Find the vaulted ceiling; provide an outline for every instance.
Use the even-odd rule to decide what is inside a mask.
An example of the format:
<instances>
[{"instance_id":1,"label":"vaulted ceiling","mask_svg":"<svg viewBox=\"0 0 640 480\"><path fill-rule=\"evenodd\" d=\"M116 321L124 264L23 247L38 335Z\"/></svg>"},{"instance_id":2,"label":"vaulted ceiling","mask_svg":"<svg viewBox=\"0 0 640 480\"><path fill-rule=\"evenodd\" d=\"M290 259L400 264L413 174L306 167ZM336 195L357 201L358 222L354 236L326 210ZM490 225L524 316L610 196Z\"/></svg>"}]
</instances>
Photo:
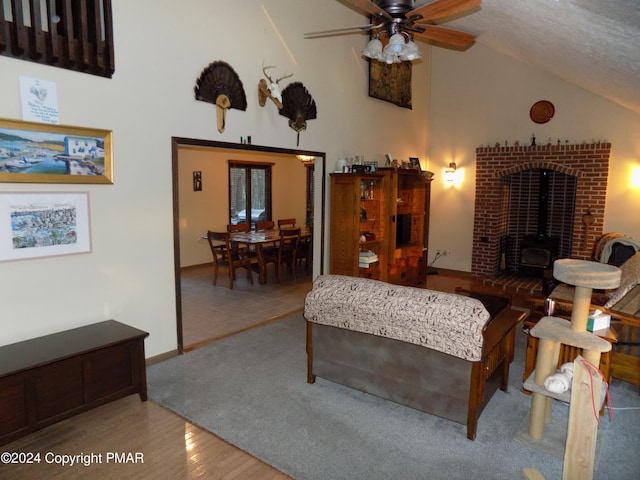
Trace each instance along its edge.
<instances>
[{"instance_id":1,"label":"vaulted ceiling","mask_svg":"<svg viewBox=\"0 0 640 480\"><path fill-rule=\"evenodd\" d=\"M562 79L617 103L640 114L640 0L483 0L481 8L474 13L447 22L443 26L457 28L477 35L476 42L555 75ZM416 6L421 6L433 0L416 0Z\"/></svg>"}]
</instances>

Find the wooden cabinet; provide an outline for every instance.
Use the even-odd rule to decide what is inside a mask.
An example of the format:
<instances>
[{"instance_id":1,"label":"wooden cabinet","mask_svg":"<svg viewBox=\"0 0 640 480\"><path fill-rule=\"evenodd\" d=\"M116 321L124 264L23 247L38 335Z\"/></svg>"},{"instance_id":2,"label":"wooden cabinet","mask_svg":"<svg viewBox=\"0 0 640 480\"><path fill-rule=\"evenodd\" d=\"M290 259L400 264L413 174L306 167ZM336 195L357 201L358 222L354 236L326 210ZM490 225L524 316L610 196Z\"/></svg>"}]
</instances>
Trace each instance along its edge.
<instances>
[{"instance_id":1,"label":"wooden cabinet","mask_svg":"<svg viewBox=\"0 0 640 480\"><path fill-rule=\"evenodd\" d=\"M330 273L386 280L387 267L389 218L388 201L385 191L386 176L378 173L332 173L331 178L331 200L330 213L331 217L330 240ZM371 251L378 256L378 262L364 268L359 266L360 251Z\"/></svg>"},{"instance_id":2,"label":"wooden cabinet","mask_svg":"<svg viewBox=\"0 0 640 480\"><path fill-rule=\"evenodd\" d=\"M417 285L426 282L429 214L430 194L430 180L425 179L419 171L404 169L380 169L387 179L390 220L388 279L390 283L405 285Z\"/></svg>"},{"instance_id":3,"label":"wooden cabinet","mask_svg":"<svg viewBox=\"0 0 640 480\"><path fill-rule=\"evenodd\" d=\"M147 400L144 341L148 333L112 320L103 322L0 347L0 445L86 410L137 392L143 401Z\"/></svg>"},{"instance_id":4,"label":"wooden cabinet","mask_svg":"<svg viewBox=\"0 0 640 480\"><path fill-rule=\"evenodd\" d=\"M367 277L404 285L417 285L426 282L430 189L430 180L425 179L418 170L384 168L375 173L331 173L331 188L330 273ZM379 263L369 268L359 268L359 251L374 251L379 257ZM360 241L364 234L366 241Z\"/></svg>"}]
</instances>

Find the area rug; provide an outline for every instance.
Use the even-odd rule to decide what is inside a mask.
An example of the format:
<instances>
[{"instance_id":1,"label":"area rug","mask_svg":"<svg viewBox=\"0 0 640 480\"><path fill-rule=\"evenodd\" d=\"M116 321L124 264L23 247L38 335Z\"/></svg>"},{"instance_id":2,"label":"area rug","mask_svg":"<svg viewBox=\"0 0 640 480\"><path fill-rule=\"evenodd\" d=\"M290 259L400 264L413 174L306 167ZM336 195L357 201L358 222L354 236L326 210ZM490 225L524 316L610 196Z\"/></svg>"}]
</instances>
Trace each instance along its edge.
<instances>
[{"instance_id":1,"label":"area rug","mask_svg":"<svg viewBox=\"0 0 640 480\"><path fill-rule=\"evenodd\" d=\"M505 480L521 478L523 468L537 468L547 480L562 478L562 459L513 440L520 425L529 412L530 398L520 391L524 359L524 339L519 337L508 392L497 391L479 418L476 441L467 440L465 426L320 379L314 384L306 384L305 322L300 313L267 325L233 336L148 368L148 387L150 399L244 450L296 479L436 479L461 480L471 478ZM640 456L630 453L638 450L640 419L640 398L636 388L621 382L610 387L614 406L629 408L619 411L613 421L605 417L599 431L601 442L600 455L607 459L597 463L594 478L634 479L640 469ZM568 407L556 401L553 414L560 422L567 417Z\"/></svg>"}]
</instances>

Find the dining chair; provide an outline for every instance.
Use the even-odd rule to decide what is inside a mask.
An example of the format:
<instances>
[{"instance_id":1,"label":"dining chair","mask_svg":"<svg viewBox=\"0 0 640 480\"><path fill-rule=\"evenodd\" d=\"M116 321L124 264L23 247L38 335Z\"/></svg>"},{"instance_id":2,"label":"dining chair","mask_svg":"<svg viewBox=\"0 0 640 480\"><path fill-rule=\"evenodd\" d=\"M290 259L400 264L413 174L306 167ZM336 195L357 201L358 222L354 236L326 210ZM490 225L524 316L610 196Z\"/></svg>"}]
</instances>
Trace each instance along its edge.
<instances>
[{"instance_id":1,"label":"dining chair","mask_svg":"<svg viewBox=\"0 0 640 480\"><path fill-rule=\"evenodd\" d=\"M300 238L297 250L297 263L301 266L304 261L304 267L307 273L312 262L313 248L313 228L309 226L309 236L302 237Z\"/></svg>"},{"instance_id":2,"label":"dining chair","mask_svg":"<svg viewBox=\"0 0 640 480\"><path fill-rule=\"evenodd\" d=\"M249 232L250 230L250 226L248 223L242 222L244 223L232 224L228 224L227 227L227 231L232 233L235 232Z\"/></svg>"},{"instance_id":3,"label":"dining chair","mask_svg":"<svg viewBox=\"0 0 640 480\"><path fill-rule=\"evenodd\" d=\"M255 226L255 231L258 232L271 231L275 229L275 222L271 221L256 221ZM261 247L263 252L269 249L275 249L277 246L275 241L273 242L266 243Z\"/></svg>"},{"instance_id":4,"label":"dining chair","mask_svg":"<svg viewBox=\"0 0 640 480\"><path fill-rule=\"evenodd\" d=\"M227 231L230 233L241 233L250 232L250 224L245 222L234 224L227 224ZM249 256L253 258L256 256L255 251L251 249L249 245L245 245L247 251ZM235 250L240 245L237 243L232 243L231 247Z\"/></svg>"},{"instance_id":5,"label":"dining chair","mask_svg":"<svg viewBox=\"0 0 640 480\"><path fill-rule=\"evenodd\" d=\"M277 281L280 284L280 266L286 263L295 280L297 279L296 272L296 261L301 228L294 228L292 229L280 229L280 236L276 248L265 250L263 256L266 265L273 262Z\"/></svg>"},{"instance_id":6,"label":"dining chair","mask_svg":"<svg viewBox=\"0 0 640 480\"><path fill-rule=\"evenodd\" d=\"M213 285L217 286L218 272L220 266L227 266L229 277L229 288L233 290L233 285L235 278L235 272L237 268L246 268L248 278L253 285L252 264L247 249L231 245L230 236L230 232L219 232L207 231L207 237L213 257L214 265L214 270Z\"/></svg>"},{"instance_id":7,"label":"dining chair","mask_svg":"<svg viewBox=\"0 0 640 480\"><path fill-rule=\"evenodd\" d=\"M288 218L286 219L278 219L278 227L279 229L286 228L295 228L296 224L296 219L294 218Z\"/></svg>"},{"instance_id":8,"label":"dining chair","mask_svg":"<svg viewBox=\"0 0 640 480\"><path fill-rule=\"evenodd\" d=\"M255 231L273 230L275 227L275 223L272 221L256 221L255 224Z\"/></svg>"}]
</instances>

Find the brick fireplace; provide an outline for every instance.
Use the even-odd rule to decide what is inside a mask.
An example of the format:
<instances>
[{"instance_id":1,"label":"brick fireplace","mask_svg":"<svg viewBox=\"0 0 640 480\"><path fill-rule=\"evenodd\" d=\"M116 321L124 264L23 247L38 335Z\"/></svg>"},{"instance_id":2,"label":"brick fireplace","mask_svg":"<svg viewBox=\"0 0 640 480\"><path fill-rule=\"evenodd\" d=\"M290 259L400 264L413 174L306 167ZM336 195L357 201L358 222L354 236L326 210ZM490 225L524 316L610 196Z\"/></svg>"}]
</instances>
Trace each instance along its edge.
<instances>
[{"instance_id":1,"label":"brick fireplace","mask_svg":"<svg viewBox=\"0 0 640 480\"><path fill-rule=\"evenodd\" d=\"M611 143L592 143L579 145L553 145L526 147L484 147L476 149L476 192L473 239L472 273L475 277L493 279L506 272L505 251L505 239L513 237L513 224L520 224L517 228L523 236L516 242L536 237L545 242L550 238L556 239L558 256L590 260L595 240L602 234ZM538 205L520 206L520 210L536 210L537 222L517 220L518 209L513 207L514 178L518 179L525 189L538 188L529 186L541 182L548 181L545 176L562 181L553 189L566 197L555 203L546 214L555 220L563 215L567 218L558 223L564 223L563 232L543 232L546 219L541 219L537 212L548 207ZM526 172L536 172L534 176L528 177ZM570 200L573 205L561 206Z\"/></svg>"}]
</instances>

